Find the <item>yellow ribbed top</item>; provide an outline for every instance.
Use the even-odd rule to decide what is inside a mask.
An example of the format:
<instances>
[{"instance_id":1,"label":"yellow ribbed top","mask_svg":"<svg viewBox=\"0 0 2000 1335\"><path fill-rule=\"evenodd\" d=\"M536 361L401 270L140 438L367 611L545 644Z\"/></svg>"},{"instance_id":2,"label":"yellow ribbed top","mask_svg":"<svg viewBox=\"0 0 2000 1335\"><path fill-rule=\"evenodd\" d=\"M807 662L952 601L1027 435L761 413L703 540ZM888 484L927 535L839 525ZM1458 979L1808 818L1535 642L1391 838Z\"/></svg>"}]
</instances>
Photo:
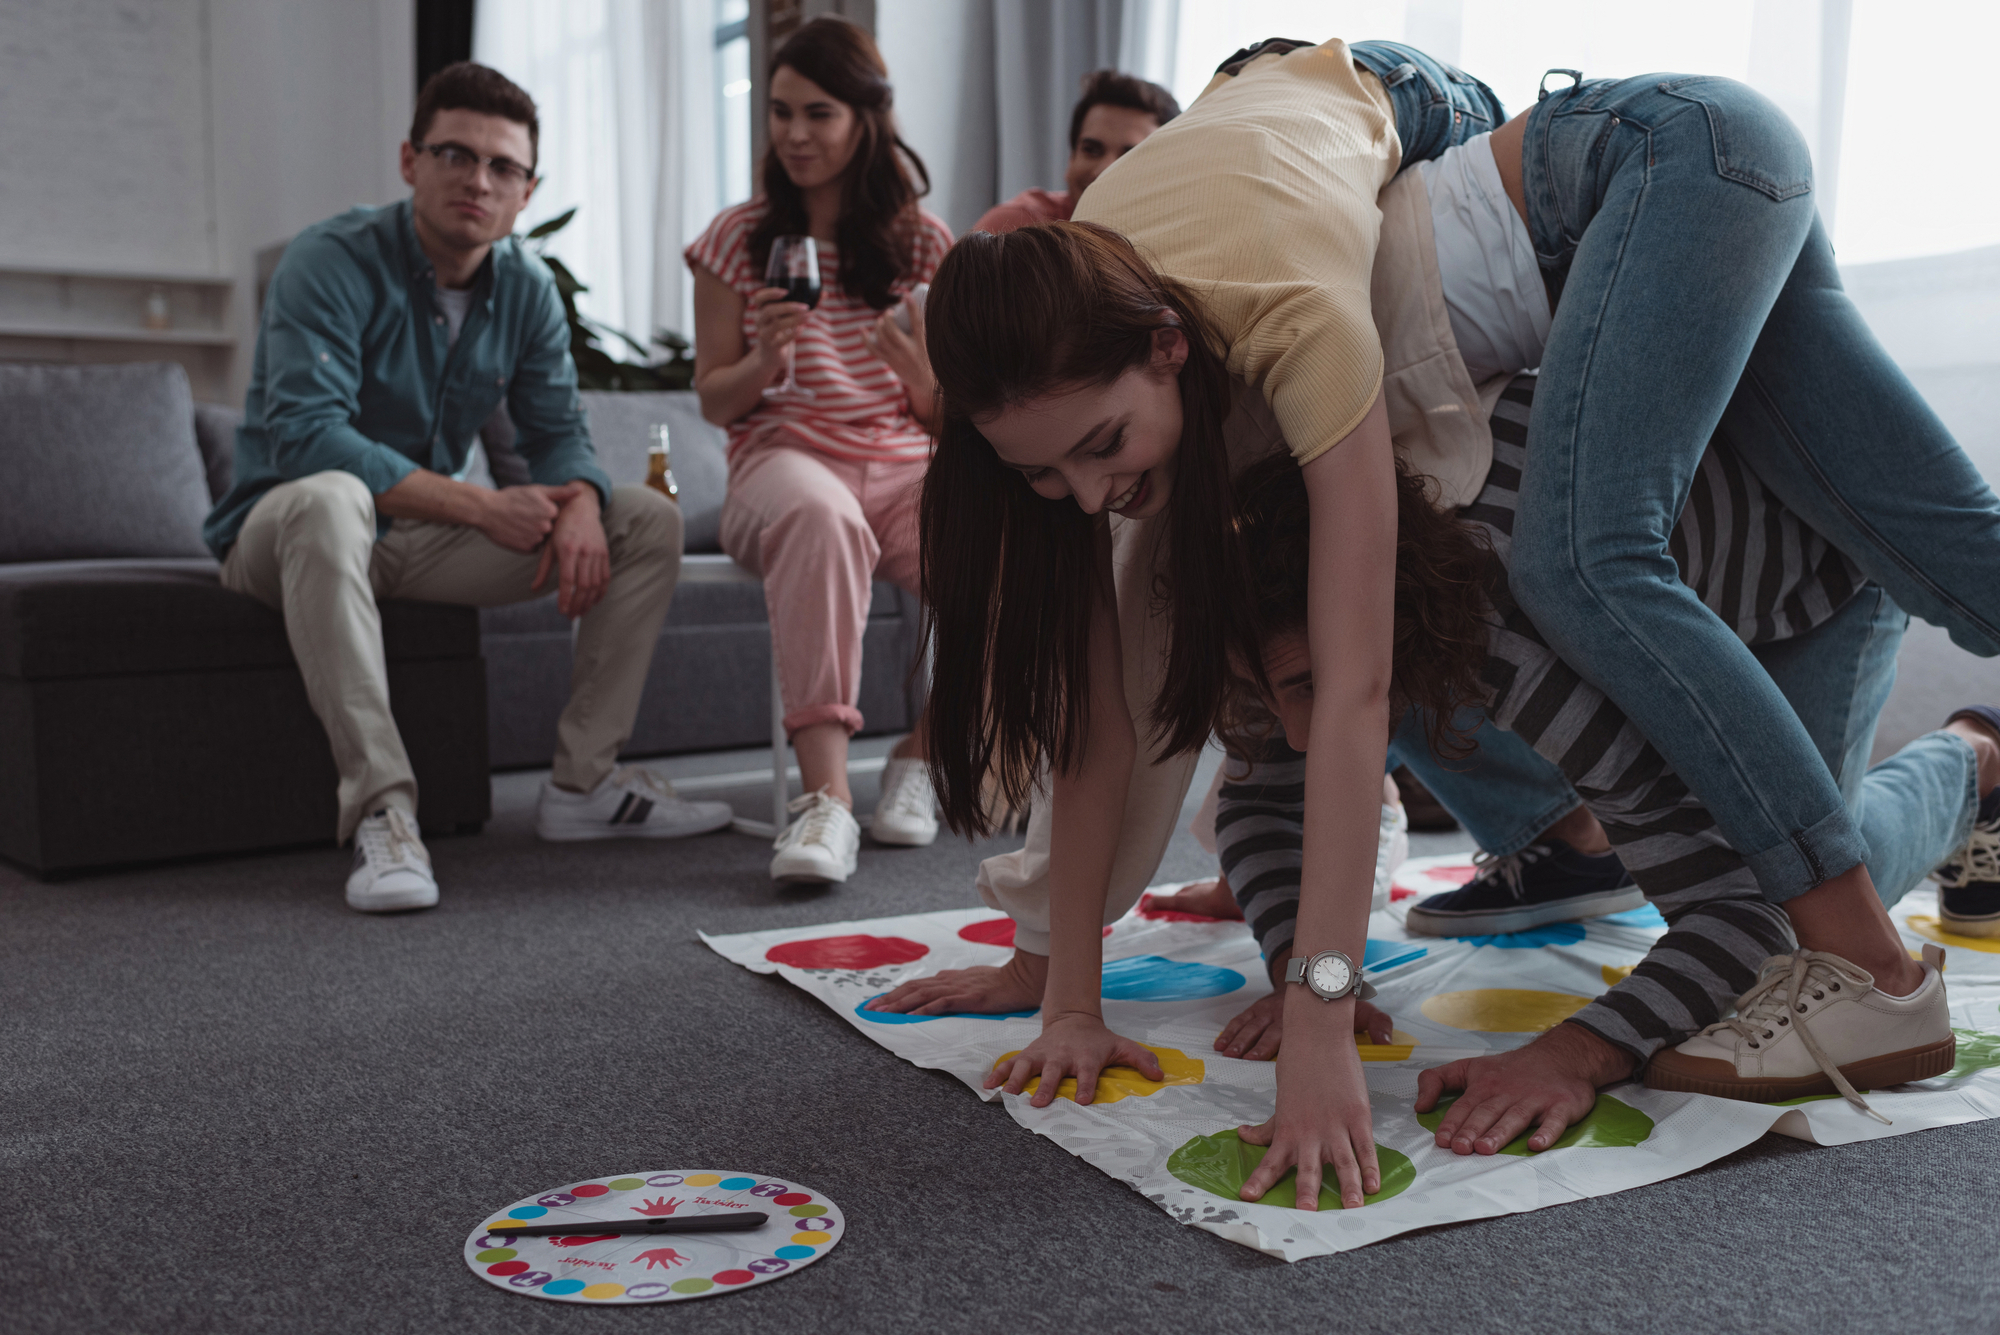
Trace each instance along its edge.
<instances>
[{"instance_id":1,"label":"yellow ribbed top","mask_svg":"<svg viewBox=\"0 0 2000 1335\"><path fill-rule=\"evenodd\" d=\"M1074 218L1110 227L1129 237L1157 269L1191 288L1226 341L1229 370L1264 393L1296 459L1303 465L1348 435L1367 413L1381 382L1384 356L1370 310L1370 279L1381 225L1376 196L1399 169L1401 149L1387 92L1372 74L1355 66L1343 41L1260 58L1235 77L1218 76L1187 111L1146 139L1098 178L1080 199Z\"/></svg>"}]
</instances>

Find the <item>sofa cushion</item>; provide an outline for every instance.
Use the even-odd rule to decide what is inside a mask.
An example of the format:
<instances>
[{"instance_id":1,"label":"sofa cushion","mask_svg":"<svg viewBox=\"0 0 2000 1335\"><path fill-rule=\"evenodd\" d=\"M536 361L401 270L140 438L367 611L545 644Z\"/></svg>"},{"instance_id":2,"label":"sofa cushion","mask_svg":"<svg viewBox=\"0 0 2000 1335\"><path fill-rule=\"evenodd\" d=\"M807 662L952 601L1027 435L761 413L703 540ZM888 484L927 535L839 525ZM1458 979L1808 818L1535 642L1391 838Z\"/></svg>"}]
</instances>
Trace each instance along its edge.
<instances>
[{"instance_id":1,"label":"sofa cushion","mask_svg":"<svg viewBox=\"0 0 2000 1335\"><path fill-rule=\"evenodd\" d=\"M50 562L0 566L0 677L47 679L292 665L293 659L281 615L249 597L222 589L215 561L205 558L143 561ZM390 661L472 657L480 653L477 609L391 600L381 604L385 650Z\"/></svg>"},{"instance_id":2,"label":"sofa cushion","mask_svg":"<svg viewBox=\"0 0 2000 1335\"><path fill-rule=\"evenodd\" d=\"M206 485L211 502L219 501L233 483L233 462L236 431L243 421L243 414L240 409L218 404L196 403L193 426L206 477Z\"/></svg>"},{"instance_id":3,"label":"sofa cushion","mask_svg":"<svg viewBox=\"0 0 2000 1335\"><path fill-rule=\"evenodd\" d=\"M197 557L205 554L200 529L211 504L203 464L194 436L194 409L185 371L174 362L70 366L17 363L0 365L0 562L136 557Z\"/></svg>"}]
</instances>

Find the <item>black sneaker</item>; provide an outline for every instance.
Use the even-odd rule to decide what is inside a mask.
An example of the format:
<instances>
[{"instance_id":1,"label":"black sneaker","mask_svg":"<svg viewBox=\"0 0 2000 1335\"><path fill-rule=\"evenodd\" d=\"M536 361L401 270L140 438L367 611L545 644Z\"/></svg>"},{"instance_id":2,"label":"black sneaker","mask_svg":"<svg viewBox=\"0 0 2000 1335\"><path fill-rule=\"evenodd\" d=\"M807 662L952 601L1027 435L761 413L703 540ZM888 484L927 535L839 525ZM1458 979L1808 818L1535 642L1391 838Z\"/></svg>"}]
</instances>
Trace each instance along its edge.
<instances>
[{"instance_id":1,"label":"black sneaker","mask_svg":"<svg viewBox=\"0 0 2000 1335\"><path fill-rule=\"evenodd\" d=\"M1945 931L1962 936L2000 937L2000 788L1983 798L1967 843L1932 874L1940 887L1940 924ZM2000 711L1987 706L1958 711L1953 717L1972 716L2000 731Z\"/></svg>"},{"instance_id":2,"label":"black sneaker","mask_svg":"<svg viewBox=\"0 0 2000 1335\"><path fill-rule=\"evenodd\" d=\"M1412 933L1433 936L1488 935L1511 934L1550 924L1606 915L1644 906L1645 895L1631 880L1614 851L1598 855L1582 854L1563 841L1551 839L1502 858L1480 854L1474 879L1460 889L1422 899L1410 908L1405 926Z\"/></svg>"}]
</instances>

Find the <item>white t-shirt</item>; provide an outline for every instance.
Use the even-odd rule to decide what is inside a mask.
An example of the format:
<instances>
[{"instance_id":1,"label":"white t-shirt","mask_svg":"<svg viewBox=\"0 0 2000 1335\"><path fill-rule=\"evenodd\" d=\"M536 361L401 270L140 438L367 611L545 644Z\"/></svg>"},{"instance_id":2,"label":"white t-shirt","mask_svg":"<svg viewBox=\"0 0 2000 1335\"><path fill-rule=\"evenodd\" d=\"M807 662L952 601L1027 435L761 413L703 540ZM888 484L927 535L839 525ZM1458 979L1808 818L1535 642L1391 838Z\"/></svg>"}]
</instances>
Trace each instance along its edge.
<instances>
[{"instance_id":1,"label":"white t-shirt","mask_svg":"<svg viewBox=\"0 0 2000 1335\"><path fill-rule=\"evenodd\" d=\"M1416 164L1428 193L1438 266L1452 335L1475 385L1497 375L1517 373L1540 366L1552 322L1546 292L1528 231L1506 194L1489 142L1488 133L1449 149L1437 159Z\"/></svg>"},{"instance_id":2,"label":"white t-shirt","mask_svg":"<svg viewBox=\"0 0 2000 1335\"><path fill-rule=\"evenodd\" d=\"M445 316L448 330L448 346L454 345L468 313L473 296L472 289L448 289L438 286L434 293L439 311Z\"/></svg>"}]
</instances>

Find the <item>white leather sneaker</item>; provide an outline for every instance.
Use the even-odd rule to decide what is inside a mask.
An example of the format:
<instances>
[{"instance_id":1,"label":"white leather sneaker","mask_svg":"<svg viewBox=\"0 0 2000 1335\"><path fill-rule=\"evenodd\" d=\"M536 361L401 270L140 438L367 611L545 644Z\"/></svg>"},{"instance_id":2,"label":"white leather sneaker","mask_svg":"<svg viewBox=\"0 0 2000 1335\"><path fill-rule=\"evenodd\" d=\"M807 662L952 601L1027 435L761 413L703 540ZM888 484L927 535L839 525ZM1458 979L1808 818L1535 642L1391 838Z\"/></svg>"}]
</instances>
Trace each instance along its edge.
<instances>
[{"instance_id":1,"label":"white leather sneaker","mask_svg":"<svg viewBox=\"0 0 2000 1335\"><path fill-rule=\"evenodd\" d=\"M1737 1015L1712 1025L1676 1047L1658 1052L1645 1070L1647 1087L1762 1102L1838 1092L1855 1106L1886 1123L1857 1092L1936 1076L1952 1068L1956 1048L1942 975L1943 951L1935 945L1924 946L1924 982L1910 997L1889 997L1875 988L1871 975L1836 955L1803 949L1765 960L1758 983L1737 999Z\"/></svg>"},{"instance_id":2,"label":"white leather sneaker","mask_svg":"<svg viewBox=\"0 0 2000 1335\"><path fill-rule=\"evenodd\" d=\"M388 912L430 908L438 902L439 893L428 853L421 840L414 819L399 807L386 807L364 818L355 831L353 868L346 884L346 903L361 912Z\"/></svg>"},{"instance_id":3,"label":"white leather sneaker","mask_svg":"<svg viewBox=\"0 0 2000 1335\"><path fill-rule=\"evenodd\" d=\"M935 793L923 760L890 758L882 771L880 797L872 818L870 833L876 842L889 845L918 847L931 845L938 833Z\"/></svg>"},{"instance_id":4,"label":"white leather sneaker","mask_svg":"<svg viewBox=\"0 0 2000 1335\"><path fill-rule=\"evenodd\" d=\"M775 854L770 867L772 879L779 882L843 883L856 869L860 830L852 813L823 787L789 802L787 810L799 814L774 841Z\"/></svg>"},{"instance_id":5,"label":"white leather sneaker","mask_svg":"<svg viewBox=\"0 0 2000 1335\"><path fill-rule=\"evenodd\" d=\"M574 841L616 838L675 838L709 832L728 826L734 818L733 808L721 801L691 801L681 798L663 776L638 766L624 766L611 773L589 794L570 793L545 780L537 806L537 834L546 841Z\"/></svg>"}]
</instances>

